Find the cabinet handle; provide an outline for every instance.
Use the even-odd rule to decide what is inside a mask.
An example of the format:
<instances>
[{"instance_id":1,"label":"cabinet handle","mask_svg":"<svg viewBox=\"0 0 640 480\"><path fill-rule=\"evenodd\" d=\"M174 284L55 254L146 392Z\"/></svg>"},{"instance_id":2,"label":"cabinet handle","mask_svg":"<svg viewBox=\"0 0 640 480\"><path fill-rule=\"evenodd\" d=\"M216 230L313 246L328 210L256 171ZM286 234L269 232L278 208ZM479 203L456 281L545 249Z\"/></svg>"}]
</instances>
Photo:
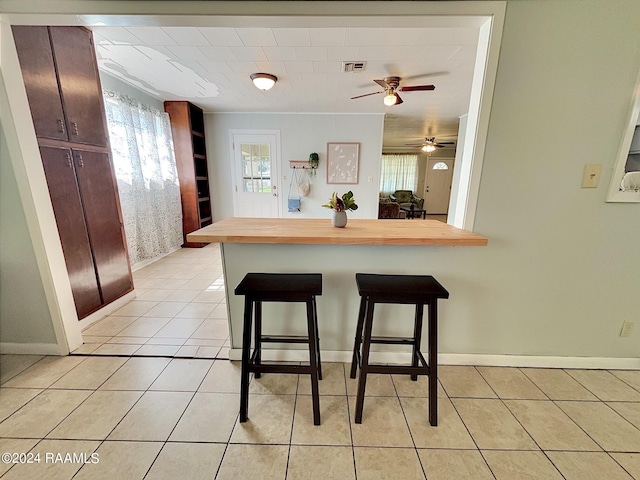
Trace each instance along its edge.
<instances>
[{"instance_id":1,"label":"cabinet handle","mask_svg":"<svg viewBox=\"0 0 640 480\"><path fill-rule=\"evenodd\" d=\"M68 151L66 155L67 159L67 166L70 168L72 168L72 158L70 153Z\"/></svg>"},{"instance_id":2,"label":"cabinet handle","mask_svg":"<svg viewBox=\"0 0 640 480\"><path fill-rule=\"evenodd\" d=\"M78 154L78 158L80 167L84 167L84 165L83 158L81 154Z\"/></svg>"},{"instance_id":3,"label":"cabinet handle","mask_svg":"<svg viewBox=\"0 0 640 480\"><path fill-rule=\"evenodd\" d=\"M76 137L78 134L78 126L76 122L74 122L72 123L73 127L73 133Z\"/></svg>"},{"instance_id":4,"label":"cabinet handle","mask_svg":"<svg viewBox=\"0 0 640 480\"><path fill-rule=\"evenodd\" d=\"M65 131L64 123L62 119L58 119L57 121L58 127L58 131L62 133L66 132Z\"/></svg>"}]
</instances>

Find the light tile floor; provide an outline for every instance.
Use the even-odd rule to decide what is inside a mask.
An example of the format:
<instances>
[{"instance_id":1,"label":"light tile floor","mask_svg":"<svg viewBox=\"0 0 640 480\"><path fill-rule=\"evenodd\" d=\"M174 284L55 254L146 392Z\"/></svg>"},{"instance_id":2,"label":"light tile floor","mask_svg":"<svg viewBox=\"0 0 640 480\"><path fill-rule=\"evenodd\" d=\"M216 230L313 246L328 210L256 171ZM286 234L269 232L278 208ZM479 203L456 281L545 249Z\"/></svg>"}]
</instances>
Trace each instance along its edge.
<instances>
[{"instance_id":1,"label":"light tile floor","mask_svg":"<svg viewBox=\"0 0 640 480\"><path fill-rule=\"evenodd\" d=\"M181 249L133 273L137 298L113 313L83 330L83 345L71 353L87 355L158 356L186 358L228 358L229 334L224 282L219 244L210 244L203 248L189 248Z\"/></svg>"},{"instance_id":2,"label":"light tile floor","mask_svg":"<svg viewBox=\"0 0 640 480\"><path fill-rule=\"evenodd\" d=\"M528 479L541 480L640 479L640 371L579 370L441 366L439 392L439 427L428 426L426 377L412 383L406 376L371 375L367 388L362 425L353 423L355 381L348 378L349 365L325 362L320 383L322 426L313 426L308 376L267 374L251 381L248 423L238 424L239 392L239 364L222 359L84 356L54 357L1 355L0 360L0 451L33 455L14 458L35 461L39 452L40 463L20 464L0 463L1 479L122 479L295 480L331 479L509 480ZM87 463L78 455L64 463L65 454L85 454Z\"/></svg>"},{"instance_id":3,"label":"light tile floor","mask_svg":"<svg viewBox=\"0 0 640 480\"><path fill-rule=\"evenodd\" d=\"M324 379L320 382L322 426L314 426L308 376L266 375L251 383L249 422L238 424L239 365L225 359L230 344L219 245L213 244L201 249L182 249L134 273L138 297L113 314L92 325L83 332L85 344L68 357L0 355L0 453L32 454L0 463L1 479L219 479L316 479L541 480L640 479L640 371L579 370L444 366L440 368L438 428L427 423L427 390L424 376L416 384L404 376L374 375L369 378L362 425L353 423L356 381L348 378L348 364L324 363ZM64 458L64 454L85 454L89 461L71 461ZM28 458L37 463L19 464Z\"/></svg>"}]
</instances>

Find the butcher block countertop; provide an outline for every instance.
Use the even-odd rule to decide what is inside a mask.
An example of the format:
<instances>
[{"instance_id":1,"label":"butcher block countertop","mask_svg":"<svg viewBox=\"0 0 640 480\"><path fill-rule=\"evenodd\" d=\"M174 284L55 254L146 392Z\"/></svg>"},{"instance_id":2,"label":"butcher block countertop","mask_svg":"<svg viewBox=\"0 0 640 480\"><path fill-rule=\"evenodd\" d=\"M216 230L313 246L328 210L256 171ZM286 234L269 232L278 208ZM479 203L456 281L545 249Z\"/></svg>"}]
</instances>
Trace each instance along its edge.
<instances>
[{"instance_id":1,"label":"butcher block countertop","mask_svg":"<svg viewBox=\"0 0 640 480\"><path fill-rule=\"evenodd\" d=\"M240 218L234 217L225 219L188 234L186 239L190 242L211 243L215 242L232 243L291 244L377 245L468 246L486 246L489 239L436 220L407 219L349 219L346 227L342 228L333 227L330 219L282 218Z\"/></svg>"}]
</instances>

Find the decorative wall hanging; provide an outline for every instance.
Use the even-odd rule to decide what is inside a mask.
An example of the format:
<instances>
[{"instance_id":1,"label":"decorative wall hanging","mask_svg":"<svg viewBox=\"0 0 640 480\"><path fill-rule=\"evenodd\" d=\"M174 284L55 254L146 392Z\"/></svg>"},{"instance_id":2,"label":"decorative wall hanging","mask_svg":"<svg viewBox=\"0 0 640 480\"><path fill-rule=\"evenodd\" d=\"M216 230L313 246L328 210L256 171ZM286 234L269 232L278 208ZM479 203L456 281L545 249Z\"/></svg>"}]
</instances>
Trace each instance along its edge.
<instances>
[{"instance_id":1,"label":"decorative wall hanging","mask_svg":"<svg viewBox=\"0 0 640 480\"><path fill-rule=\"evenodd\" d=\"M358 178L359 148L359 143L327 143L327 184L358 184Z\"/></svg>"}]
</instances>

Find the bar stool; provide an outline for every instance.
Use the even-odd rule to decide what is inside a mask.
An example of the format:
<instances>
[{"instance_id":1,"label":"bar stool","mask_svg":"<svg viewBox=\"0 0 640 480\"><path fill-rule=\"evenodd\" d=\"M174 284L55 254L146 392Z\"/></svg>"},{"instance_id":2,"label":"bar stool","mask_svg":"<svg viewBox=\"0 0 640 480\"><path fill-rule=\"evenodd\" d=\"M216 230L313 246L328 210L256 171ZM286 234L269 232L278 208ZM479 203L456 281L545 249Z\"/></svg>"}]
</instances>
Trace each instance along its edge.
<instances>
[{"instance_id":1,"label":"bar stool","mask_svg":"<svg viewBox=\"0 0 640 480\"><path fill-rule=\"evenodd\" d=\"M322 294L322 274L266 273L248 273L235 289L235 295L245 295L241 371L240 422L246 422L248 414L249 375L252 371L258 379L262 373L278 373L309 374L311 379L314 425L320 425L320 415L318 382L322 377L317 318L316 296ZM306 306L308 336L266 336L262 334L262 302L304 302ZM262 363L262 343L308 343L310 359L309 365L288 365ZM255 318L254 351L251 355L252 326L254 312Z\"/></svg>"},{"instance_id":2,"label":"bar stool","mask_svg":"<svg viewBox=\"0 0 640 480\"><path fill-rule=\"evenodd\" d=\"M355 379L358 366L361 366L357 392L355 422L361 424L367 375L372 374L408 374L415 382L419 375L428 375L429 411L429 421L432 426L437 426L437 302L438 298L447 299L450 293L432 276L420 275L385 275L356 273L356 281L361 299L356 331L350 377ZM416 305L413 337L372 337L374 307L376 303L397 304L412 304ZM370 344L395 344L412 346L412 366L369 364ZM420 350L424 306L428 305L428 363Z\"/></svg>"}]
</instances>

